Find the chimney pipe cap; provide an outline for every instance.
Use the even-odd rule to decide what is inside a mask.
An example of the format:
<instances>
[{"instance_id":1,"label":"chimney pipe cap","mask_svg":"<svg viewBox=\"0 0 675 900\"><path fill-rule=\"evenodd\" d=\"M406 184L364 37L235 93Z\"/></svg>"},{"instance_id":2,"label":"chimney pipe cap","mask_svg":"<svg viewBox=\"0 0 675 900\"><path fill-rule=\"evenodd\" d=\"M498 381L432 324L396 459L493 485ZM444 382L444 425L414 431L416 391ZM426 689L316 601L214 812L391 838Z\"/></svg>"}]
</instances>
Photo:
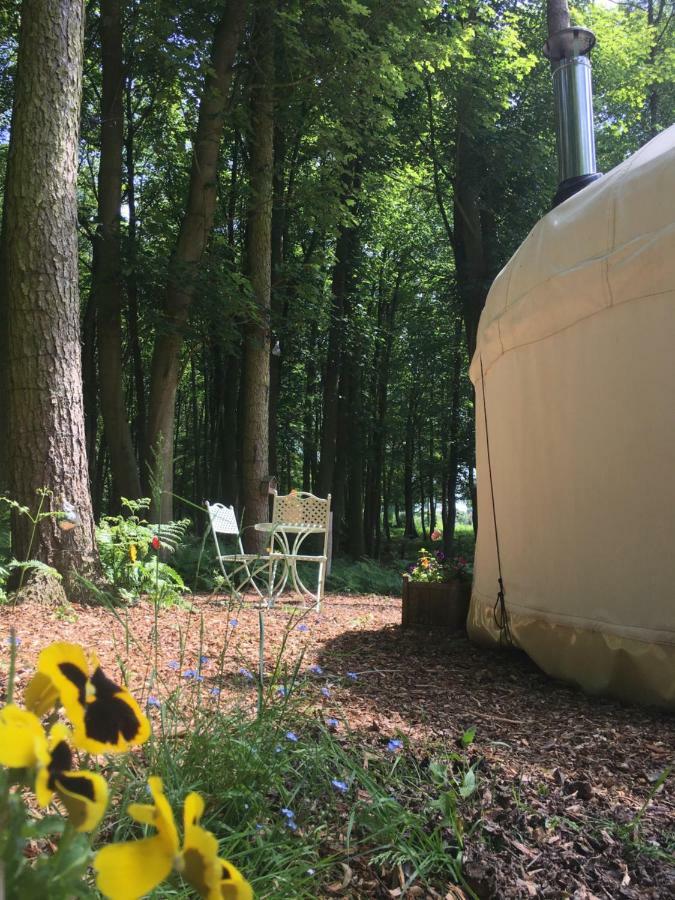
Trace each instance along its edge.
<instances>
[{"instance_id":1,"label":"chimney pipe cap","mask_svg":"<svg viewBox=\"0 0 675 900\"><path fill-rule=\"evenodd\" d=\"M571 27L560 30L548 38L543 47L544 55L554 63L566 59L588 55L596 42L595 34L589 29L578 27Z\"/></svg>"}]
</instances>

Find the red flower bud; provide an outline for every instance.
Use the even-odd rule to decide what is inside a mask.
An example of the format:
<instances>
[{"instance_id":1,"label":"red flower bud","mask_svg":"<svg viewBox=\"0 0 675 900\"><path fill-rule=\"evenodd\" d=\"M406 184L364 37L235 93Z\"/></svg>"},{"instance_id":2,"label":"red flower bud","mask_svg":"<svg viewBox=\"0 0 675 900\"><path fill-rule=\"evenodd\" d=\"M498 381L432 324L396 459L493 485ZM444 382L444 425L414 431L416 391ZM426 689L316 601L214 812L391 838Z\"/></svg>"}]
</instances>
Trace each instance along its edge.
<instances>
[{"instance_id":1,"label":"red flower bud","mask_svg":"<svg viewBox=\"0 0 675 900\"><path fill-rule=\"evenodd\" d=\"M160 542L159 538L155 535L152 540L151 545L154 550L158 550L160 547Z\"/></svg>"}]
</instances>

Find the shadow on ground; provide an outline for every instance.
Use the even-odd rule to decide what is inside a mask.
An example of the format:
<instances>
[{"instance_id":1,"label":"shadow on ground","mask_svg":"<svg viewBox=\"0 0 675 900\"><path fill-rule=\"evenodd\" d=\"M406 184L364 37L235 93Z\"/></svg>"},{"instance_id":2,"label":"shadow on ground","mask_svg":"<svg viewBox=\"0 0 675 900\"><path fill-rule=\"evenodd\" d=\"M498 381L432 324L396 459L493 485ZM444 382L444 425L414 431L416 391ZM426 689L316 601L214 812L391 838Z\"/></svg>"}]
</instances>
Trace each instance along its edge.
<instances>
[{"instance_id":1,"label":"shadow on ground","mask_svg":"<svg viewBox=\"0 0 675 900\"><path fill-rule=\"evenodd\" d=\"M466 729L476 727L476 741L467 749L469 761L479 763L482 827L467 847L466 860L474 889L480 897L623 898L669 898L675 896L675 801L672 776L658 787L659 777L672 762L675 733L673 718L656 710L624 705L605 698L589 697L577 689L548 678L521 652L490 650L472 645L465 636L445 634L441 629L405 629L389 626L376 630L352 630L324 641L318 658L327 673L357 672L358 680L346 680L341 691L345 715L351 727L379 746L398 734L408 738L413 753L430 744L456 750Z\"/></svg>"}]
</instances>

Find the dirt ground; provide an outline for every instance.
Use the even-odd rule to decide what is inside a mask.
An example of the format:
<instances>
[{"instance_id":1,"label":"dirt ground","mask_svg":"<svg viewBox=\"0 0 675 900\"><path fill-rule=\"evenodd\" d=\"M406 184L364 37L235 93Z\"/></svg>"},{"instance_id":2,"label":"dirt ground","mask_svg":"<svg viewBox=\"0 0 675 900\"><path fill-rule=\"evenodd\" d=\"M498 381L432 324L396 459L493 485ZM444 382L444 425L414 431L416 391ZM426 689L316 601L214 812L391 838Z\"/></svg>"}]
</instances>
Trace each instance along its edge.
<instances>
[{"instance_id":1,"label":"dirt ground","mask_svg":"<svg viewBox=\"0 0 675 900\"><path fill-rule=\"evenodd\" d=\"M660 786L659 777L675 757L675 720L666 714L590 697L544 676L521 653L484 650L439 629L400 629L400 600L384 596L328 596L321 615L311 612L289 625L288 607L266 613L267 666L272 666L285 633L288 666L303 653L302 665L321 664L330 692L324 713L343 718L371 744L398 734L409 738L409 751L422 758L431 744L457 747L462 732L475 726L476 738L468 750L480 773L480 824L467 844L465 870L471 887L480 898L675 898L675 772ZM3 693L8 668L10 628L17 636L17 680L19 691L30 676L38 650L54 639L76 641L96 650L109 675L121 668L138 698L170 692L191 669L199 676L186 678L213 703L253 701L254 691L244 692L241 669L256 670L258 649L258 613L249 607L233 610L214 598L196 598L192 610L168 609L157 615L148 603L114 613L98 608L72 607L55 610L36 603L0 608L0 685ZM155 664L161 680L148 684Z\"/></svg>"}]
</instances>

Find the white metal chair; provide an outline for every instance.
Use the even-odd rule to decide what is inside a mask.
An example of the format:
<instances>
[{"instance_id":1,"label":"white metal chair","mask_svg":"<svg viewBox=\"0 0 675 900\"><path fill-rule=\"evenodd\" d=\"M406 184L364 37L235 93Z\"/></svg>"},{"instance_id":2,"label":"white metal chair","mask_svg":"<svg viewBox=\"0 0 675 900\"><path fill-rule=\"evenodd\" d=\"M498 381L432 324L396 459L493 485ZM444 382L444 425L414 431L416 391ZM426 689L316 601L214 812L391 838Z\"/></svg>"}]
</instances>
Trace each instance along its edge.
<instances>
[{"instance_id":1,"label":"white metal chair","mask_svg":"<svg viewBox=\"0 0 675 900\"><path fill-rule=\"evenodd\" d=\"M283 553L269 552L265 555L246 553L243 546L241 535L234 508L219 503L211 504L207 501L205 503L216 548L218 562L225 581L235 597L241 599L241 590L249 583L261 599L266 601L267 605L273 605L274 596L281 580L277 575L277 568L279 563L285 564ZM222 554L218 535L233 537L239 549L238 553ZM266 584L267 592L263 592L256 582L256 578ZM281 578L285 584L285 574L282 570ZM230 572L226 570L231 563Z\"/></svg>"},{"instance_id":2,"label":"white metal chair","mask_svg":"<svg viewBox=\"0 0 675 900\"><path fill-rule=\"evenodd\" d=\"M271 529L273 537L288 563L288 573L297 592L307 595L314 600L316 610L320 610L324 590L329 548L331 495L326 498L320 498L308 492L292 491L289 495L274 495ZM297 570L297 563L316 564L318 567L316 592L311 591L303 582ZM303 548L304 542L313 535L318 535L322 540L322 551L318 553L308 553Z\"/></svg>"}]
</instances>

